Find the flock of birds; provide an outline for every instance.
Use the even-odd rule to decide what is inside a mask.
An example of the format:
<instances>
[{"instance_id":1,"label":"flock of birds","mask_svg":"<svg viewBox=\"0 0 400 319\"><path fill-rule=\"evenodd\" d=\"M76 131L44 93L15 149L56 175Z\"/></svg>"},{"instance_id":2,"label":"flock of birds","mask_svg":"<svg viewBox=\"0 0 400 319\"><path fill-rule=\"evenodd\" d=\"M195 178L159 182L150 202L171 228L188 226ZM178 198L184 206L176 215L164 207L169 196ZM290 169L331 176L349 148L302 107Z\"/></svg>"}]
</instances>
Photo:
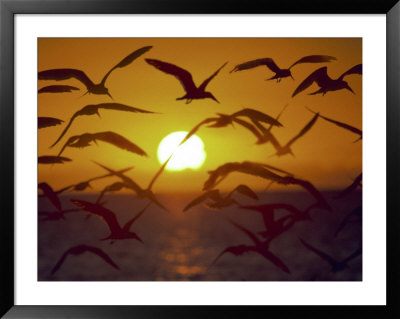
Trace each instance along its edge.
<instances>
[{"instance_id":1,"label":"flock of birds","mask_svg":"<svg viewBox=\"0 0 400 319\"><path fill-rule=\"evenodd\" d=\"M258 253L271 263L286 273L291 273L290 268L274 253L270 250L271 242L286 233L298 222L312 220L310 212L315 209L333 211L325 197L310 181L298 178L287 171L264 163L245 161L226 163L209 172L208 179L204 182L202 194L194 199L183 208L184 212L207 201L206 207L218 210L233 206L258 213L262 217L264 230L256 233L229 218L225 217L237 230L245 234L252 243L227 247L211 262L210 267L216 264L219 259L227 253L238 256L248 252ZM41 191L40 196L48 199L56 211L38 211L39 221L51 221L65 219L65 215L78 212L87 212L87 218L94 216L104 222L108 229L108 235L100 240L111 241L133 239L143 243L139 235L130 229L133 225L145 212L149 206L153 204L164 210L168 211L152 191L152 187L167 165L171 157L163 163L145 189L125 174L133 167L116 170L94 161L106 173L55 191L47 182L38 183L38 187ZM313 127L319 118L357 135L356 142L362 139L362 131L337 119L329 118L309 109L311 118L295 136L285 143L279 141L273 129L283 127L280 117L285 108L275 117L251 108L245 108L231 114L216 113L216 116L207 118L193 127L179 145L184 143L203 126L211 128L219 128L237 124L250 132L256 139L256 144L271 143L277 156L294 155L292 148L293 144ZM239 185L225 196L215 187L233 172L237 172L262 178L269 182L268 188L272 183L296 186L304 190L310 197L312 202L304 211L288 203L274 203L254 205L242 205L233 195L240 194L256 201L260 199L256 192L244 184ZM148 156L145 150L123 136L112 131L105 131L71 136L67 138L57 155L43 155L38 158L38 164L62 164L73 160L62 155L68 147L84 148L101 141L140 156ZM106 82L111 73L117 69L126 67L153 48L147 45L131 53L106 73L100 83L96 84L81 70L68 68L44 70L38 73L38 80L43 81L60 81L75 79L81 82L86 88L85 94L106 95L113 100ZM175 100L185 100L187 104L197 99L211 99L219 104L218 99L206 89L208 85L221 71L227 64L226 62L197 87L190 72L171 63L145 58L145 62L164 73L174 76L181 84L186 93ZM358 64L349 69L336 79L332 79L328 74L328 68L324 66L314 71L300 83L292 94L292 98L308 89L315 82L320 88L310 95L319 94L345 89L355 93L344 78L353 74L362 75L362 65ZM147 200L147 205L122 226L118 220L118 214L107 208L104 199L107 193L116 192L124 189L133 192L138 198ZM272 58L265 58L249 61L236 65L230 72L239 72L262 66L264 66L275 74L267 80L281 80L292 76L292 67L301 64L328 63L337 59L335 57L324 55L309 55L299 59L286 69L279 68ZM55 147L67 134L76 119L81 116L100 115L100 110L111 110L121 112L155 114L155 112L109 101L101 104L87 105L72 115L50 148ZM61 194L71 191L79 192L90 188L92 181L113 177L119 180L108 185L100 191L96 201L92 202L73 198L69 200L76 208L64 209L60 199ZM106 252L99 248L82 244L70 248L64 252L51 271L52 275L58 271L69 255L77 255L89 252L98 256L111 266L120 269ZM362 254L361 246L346 258L340 261L302 239L298 238L304 247L316 254L331 265L333 273L348 268L348 262ZM348 213L335 232L335 237L351 222L362 223L362 207L360 206ZM81 89L68 85L50 85L41 88L38 93L68 93ZM64 124L64 120L48 117L38 117L38 129ZM361 186L362 178L361 173L349 186L337 195L336 199L344 198Z\"/></svg>"}]
</instances>

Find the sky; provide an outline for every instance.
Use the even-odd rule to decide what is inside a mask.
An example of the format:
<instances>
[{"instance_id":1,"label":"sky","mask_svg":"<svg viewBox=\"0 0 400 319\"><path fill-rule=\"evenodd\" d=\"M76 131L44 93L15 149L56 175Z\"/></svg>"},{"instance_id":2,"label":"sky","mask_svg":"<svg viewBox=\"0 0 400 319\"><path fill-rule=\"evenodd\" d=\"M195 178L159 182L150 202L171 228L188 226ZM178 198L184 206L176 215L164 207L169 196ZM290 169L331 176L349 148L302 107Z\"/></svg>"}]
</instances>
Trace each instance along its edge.
<instances>
[{"instance_id":1,"label":"sky","mask_svg":"<svg viewBox=\"0 0 400 319\"><path fill-rule=\"evenodd\" d=\"M38 166L38 182L48 182L55 190L106 173L93 160L112 168L117 169L135 166L127 175L145 188L160 167L157 157L157 147L165 136L176 131L187 131L206 118L215 116L216 112L228 114L247 108L253 108L274 117L288 104L280 119L283 126L271 131L283 145L299 132L313 116L308 107L324 116L332 118L362 129L362 76L352 75L345 78L355 93L344 90L330 92L324 96L307 94L318 89L316 84L292 98L292 94L298 85L313 71L326 65L330 76L336 78L353 66L362 62L362 38L39 38L38 43L38 71L57 68L75 68L83 71L97 84L111 68L133 51L145 46L154 46L150 50L127 66L113 71L108 78L106 84L115 102L152 111L158 114L143 114L100 110L101 118L94 116L82 116L76 119L64 138L53 148L48 148L57 138L73 114L86 105L113 102L108 96L89 94L82 96L87 90L82 83L74 79L62 81L38 81L38 88L54 84L73 85L81 90L70 93L38 94L38 116L54 117L64 120L64 124L38 130L38 155L56 155L70 136L96 132L113 131L127 138L145 150L149 157L142 157L103 142L82 149L66 148L63 155L73 160L63 164ZM320 189L345 188L362 171L362 142L353 143L357 136L319 118L313 128L291 146L295 156L287 155L281 157L271 156L276 152L271 144L256 145L254 136L238 125L219 128L202 127L197 133L204 143L207 156L203 166L196 170L165 171L156 182L153 190L160 193L177 192L200 192L204 182L208 177L207 172L227 162L255 161L276 166L310 181ZM145 58L156 59L174 64L190 71L197 86L226 62L227 64L206 88L219 100L220 104L210 99L194 100L189 104L175 99L185 94L179 81L172 76L164 73L145 62ZM273 72L262 66L248 70L229 73L238 64L255 59L270 57L282 68L286 68L302 56L320 54L337 57L335 62L312 64L299 64L292 68L293 79L285 78L280 82L264 80L273 76ZM269 181L234 172L220 184L222 190L229 191L243 182L256 190L264 190ZM99 190L116 178L93 183L92 191ZM284 186L273 185L272 189L279 189Z\"/></svg>"}]
</instances>

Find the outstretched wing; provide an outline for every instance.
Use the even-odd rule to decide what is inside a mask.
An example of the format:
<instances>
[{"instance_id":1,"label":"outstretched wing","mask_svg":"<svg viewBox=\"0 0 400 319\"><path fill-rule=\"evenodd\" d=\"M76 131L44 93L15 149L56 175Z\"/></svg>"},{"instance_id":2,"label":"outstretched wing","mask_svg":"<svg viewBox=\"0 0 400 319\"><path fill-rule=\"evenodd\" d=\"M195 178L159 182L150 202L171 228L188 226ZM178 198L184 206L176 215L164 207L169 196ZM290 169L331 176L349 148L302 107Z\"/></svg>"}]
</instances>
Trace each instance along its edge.
<instances>
[{"instance_id":1,"label":"outstretched wing","mask_svg":"<svg viewBox=\"0 0 400 319\"><path fill-rule=\"evenodd\" d=\"M93 139L97 139L111 144L115 146L133 153L137 154L141 156L148 156L145 151L124 137L116 133L109 131L105 132L93 133Z\"/></svg>"},{"instance_id":2,"label":"outstretched wing","mask_svg":"<svg viewBox=\"0 0 400 319\"><path fill-rule=\"evenodd\" d=\"M233 117L243 116L247 117L253 121L258 122L262 122L280 127L283 126L278 120L264 113L254 109L248 108L246 108L232 114Z\"/></svg>"},{"instance_id":3,"label":"outstretched wing","mask_svg":"<svg viewBox=\"0 0 400 319\"><path fill-rule=\"evenodd\" d=\"M200 90L204 91L209 82L214 78L227 63L227 62L225 63L210 76L210 77L203 81L203 82L199 87Z\"/></svg>"},{"instance_id":4,"label":"outstretched wing","mask_svg":"<svg viewBox=\"0 0 400 319\"><path fill-rule=\"evenodd\" d=\"M312 251L318 255L323 259L327 261L334 267L337 263L337 261L332 258L332 257L318 249L312 246L302 239L300 237L299 239L305 247Z\"/></svg>"},{"instance_id":5,"label":"outstretched wing","mask_svg":"<svg viewBox=\"0 0 400 319\"><path fill-rule=\"evenodd\" d=\"M290 274L291 273L289 268L283 262L283 261L270 251L268 250L267 245L266 246L264 249L259 249L255 251L258 253L268 260L273 264L285 272Z\"/></svg>"},{"instance_id":6,"label":"outstretched wing","mask_svg":"<svg viewBox=\"0 0 400 319\"><path fill-rule=\"evenodd\" d=\"M144 208L131 219L125 224L123 228L125 231L129 231L131 226L137 219L141 217L146 210L152 203L152 201L150 201ZM143 241L138 237L136 238L140 241Z\"/></svg>"},{"instance_id":7,"label":"outstretched wing","mask_svg":"<svg viewBox=\"0 0 400 319\"><path fill-rule=\"evenodd\" d=\"M106 208L99 204L92 203L82 200L74 199L70 199L71 202L76 206L92 214L99 216L102 221L108 226L111 232L117 232L121 230L121 228L116 218L115 213Z\"/></svg>"},{"instance_id":8,"label":"outstretched wing","mask_svg":"<svg viewBox=\"0 0 400 319\"><path fill-rule=\"evenodd\" d=\"M43 182L38 184L38 188L42 190L44 194L49 200L57 209L59 211L61 211L61 204L60 200L57 195L54 191L50 185L45 182Z\"/></svg>"},{"instance_id":9,"label":"outstretched wing","mask_svg":"<svg viewBox=\"0 0 400 319\"><path fill-rule=\"evenodd\" d=\"M38 94L45 93L60 93L71 92L74 90L79 90L79 88L67 85L51 85L49 86L45 86L38 90Z\"/></svg>"},{"instance_id":10,"label":"outstretched wing","mask_svg":"<svg viewBox=\"0 0 400 319\"><path fill-rule=\"evenodd\" d=\"M243 226L235 222L229 218L226 219L233 225L244 233L256 244L260 243L260 241L255 234Z\"/></svg>"},{"instance_id":11,"label":"outstretched wing","mask_svg":"<svg viewBox=\"0 0 400 319\"><path fill-rule=\"evenodd\" d=\"M92 253L97 255L110 265L115 268L118 269L120 269L116 263L101 249L96 247L84 245L86 246L86 251L88 251Z\"/></svg>"},{"instance_id":12,"label":"outstretched wing","mask_svg":"<svg viewBox=\"0 0 400 319\"><path fill-rule=\"evenodd\" d=\"M154 114L156 112L149 111L142 109L130 106L124 104L116 103L103 103L95 105L95 106L100 109L111 110L124 111L136 113L152 113Z\"/></svg>"},{"instance_id":13,"label":"outstretched wing","mask_svg":"<svg viewBox=\"0 0 400 319\"><path fill-rule=\"evenodd\" d=\"M38 75L38 79L41 80L54 80L58 81L67 79L74 78L78 80L84 84L88 89L94 86L94 84L87 76L83 71L76 69L71 69L67 68L69 69L52 69L44 71L39 72Z\"/></svg>"},{"instance_id":14,"label":"outstretched wing","mask_svg":"<svg viewBox=\"0 0 400 319\"><path fill-rule=\"evenodd\" d=\"M75 119L76 118L81 115L81 110L73 114L73 115L70 119L67 125L62 132L55 142L50 146L50 148L54 147L63 137L66 133L72 124Z\"/></svg>"},{"instance_id":15,"label":"outstretched wing","mask_svg":"<svg viewBox=\"0 0 400 319\"><path fill-rule=\"evenodd\" d=\"M186 92L192 91L197 89L195 84L193 81L192 75L187 71L184 69L172 64L158 60L152 59L145 59L146 62L151 65L163 72L174 76L178 79Z\"/></svg>"},{"instance_id":16,"label":"outstretched wing","mask_svg":"<svg viewBox=\"0 0 400 319\"><path fill-rule=\"evenodd\" d=\"M65 121L56 118L48 117L38 117L38 129L44 128L52 126L55 126L60 124L64 122Z\"/></svg>"},{"instance_id":17,"label":"outstretched wing","mask_svg":"<svg viewBox=\"0 0 400 319\"><path fill-rule=\"evenodd\" d=\"M187 204L183 210L183 212L184 212L197 205L209 198L214 198L218 199L220 196L219 190L211 190L206 192L192 200L189 204Z\"/></svg>"},{"instance_id":18,"label":"outstretched wing","mask_svg":"<svg viewBox=\"0 0 400 319\"><path fill-rule=\"evenodd\" d=\"M112 71L118 68L121 68L126 66L133 62L136 59L148 51L153 47L151 46L146 46L135 51L130 54L121 61L107 72L107 73L103 78L101 82L101 84L103 84L104 85L108 77Z\"/></svg>"},{"instance_id":19,"label":"outstretched wing","mask_svg":"<svg viewBox=\"0 0 400 319\"><path fill-rule=\"evenodd\" d=\"M71 248L69 249L63 253L63 254L57 262L51 271L51 275L54 275L58 270L64 262L66 258L69 254L71 250Z\"/></svg>"},{"instance_id":20,"label":"outstretched wing","mask_svg":"<svg viewBox=\"0 0 400 319\"><path fill-rule=\"evenodd\" d=\"M336 58L332 56L322 55L308 55L310 56L306 56L298 60L289 67L289 69L298 64L305 63L315 63L330 62L333 60L337 60Z\"/></svg>"},{"instance_id":21,"label":"outstretched wing","mask_svg":"<svg viewBox=\"0 0 400 319\"><path fill-rule=\"evenodd\" d=\"M326 84L330 79L327 73L327 67L323 67L319 69L318 69L309 75L296 89L292 95L292 97L296 96L298 94L309 87L310 86L315 82L319 85L318 86L322 87L326 86Z\"/></svg>"},{"instance_id":22,"label":"outstretched wing","mask_svg":"<svg viewBox=\"0 0 400 319\"><path fill-rule=\"evenodd\" d=\"M72 160L66 157L54 156L50 156L50 155L48 156L42 156L38 157L38 163L41 164L57 164L55 163L63 164L64 162L68 162L72 161Z\"/></svg>"},{"instance_id":23,"label":"outstretched wing","mask_svg":"<svg viewBox=\"0 0 400 319\"><path fill-rule=\"evenodd\" d=\"M231 71L229 72L235 72L249 69L254 68L259 66L263 66L263 65L267 67L272 71L276 73L280 71L281 70L271 58L263 58L259 59L253 60L234 66L236 67Z\"/></svg>"},{"instance_id":24,"label":"outstretched wing","mask_svg":"<svg viewBox=\"0 0 400 319\"><path fill-rule=\"evenodd\" d=\"M264 142L262 134L257 130L255 126L252 125L252 124L245 121L234 117L232 121L237 123L241 125L245 128L249 130L257 139L257 144L261 144Z\"/></svg>"},{"instance_id":25,"label":"outstretched wing","mask_svg":"<svg viewBox=\"0 0 400 319\"><path fill-rule=\"evenodd\" d=\"M246 185L242 184L241 184L235 188L230 194L231 194L236 191L237 192L241 194L246 196L255 200L257 200L259 199L257 195L251 188Z\"/></svg>"},{"instance_id":26,"label":"outstretched wing","mask_svg":"<svg viewBox=\"0 0 400 319\"><path fill-rule=\"evenodd\" d=\"M147 189L150 190L155 182L164 170L168 163L171 159L173 155L172 153L169 157L163 164L152 179L149 184Z\"/></svg>"},{"instance_id":27,"label":"outstretched wing","mask_svg":"<svg viewBox=\"0 0 400 319\"><path fill-rule=\"evenodd\" d=\"M319 115L319 113L316 113L314 116L306 125L297 135L287 142L286 147L290 147L294 142L308 132L313 126L317 120Z\"/></svg>"},{"instance_id":28,"label":"outstretched wing","mask_svg":"<svg viewBox=\"0 0 400 319\"><path fill-rule=\"evenodd\" d=\"M68 139L61 149L57 156L60 156L62 154L66 147L70 146L72 144L76 141L78 140L79 142L80 135L75 135L77 136L73 136ZM84 147L83 145L82 147Z\"/></svg>"},{"instance_id":29,"label":"outstretched wing","mask_svg":"<svg viewBox=\"0 0 400 319\"><path fill-rule=\"evenodd\" d=\"M345 76L353 74L357 74L362 75L362 64L359 64L351 68L342 74L339 78L342 81Z\"/></svg>"},{"instance_id":30,"label":"outstretched wing","mask_svg":"<svg viewBox=\"0 0 400 319\"><path fill-rule=\"evenodd\" d=\"M206 119L202 121L190 130L184 138L180 143L179 145L181 145L186 142L189 138L197 132L202 125L218 120L218 118L206 118Z\"/></svg>"},{"instance_id":31,"label":"outstretched wing","mask_svg":"<svg viewBox=\"0 0 400 319\"><path fill-rule=\"evenodd\" d=\"M335 199L338 199L346 196L355 190L360 184L362 180L362 173L360 173L348 187L347 187L337 195L336 194Z\"/></svg>"},{"instance_id":32,"label":"outstretched wing","mask_svg":"<svg viewBox=\"0 0 400 319\"><path fill-rule=\"evenodd\" d=\"M347 224L353 216L362 216L362 206L360 206L354 209L349 213L346 216L339 225L336 231L335 232L334 237L338 237L337 236L339 233Z\"/></svg>"}]
</instances>

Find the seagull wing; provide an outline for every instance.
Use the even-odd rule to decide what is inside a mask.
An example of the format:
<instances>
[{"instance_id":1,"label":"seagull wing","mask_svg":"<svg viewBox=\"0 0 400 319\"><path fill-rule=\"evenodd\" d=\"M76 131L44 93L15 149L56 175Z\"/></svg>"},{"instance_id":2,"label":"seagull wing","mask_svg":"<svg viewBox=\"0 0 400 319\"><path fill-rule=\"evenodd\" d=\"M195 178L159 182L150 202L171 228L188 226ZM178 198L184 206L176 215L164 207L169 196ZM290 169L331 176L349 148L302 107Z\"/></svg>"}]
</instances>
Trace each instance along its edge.
<instances>
[{"instance_id":1,"label":"seagull wing","mask_svg":"<svg viewBox=\"0 0 400 319\"><path fill-rule=\"evenodd\" d=\"M73 115L70 119L67 125L62 132L55 142L50 146L50 148L54 147L62 138L66 133L74 120L79 116L82 115L82 110L80 110L73 114Z\"/></svg>"},{"instance_id":2,"label":"seagull wing","mask_svg":"<svg viewBox=\"0 0 400 319\"><path fill-rule=\"evenodd\" d=\"M262 139L262 134L257 130L255 126L252 125L252 124L240 119L234 118L233 117L233 122L235 122L241 125L247 129L254 135L255 135L257 139L257 143L261 143Z\"/></svg>"},{"instance_id":3,"label":"seagull wing","mask_svg":"<svg viewBox=\"0 0 400 319\"><path fill-rule=\"evenodd\" d=\"M293 63L289 68L290 69L294 66L298 64L305 63L315 63L330 62L333 60L337 60L336 58L332 56L322 55L310 55L302 58Z\"/></svg>"},{"instance_id":4,"label":"seagull wing","mask_svg":"<svg viewBox=\"0 0 400 319\"><path fill-rule=\"evenodd\" d=\"M236 65L234 69L229 72L235 72L249 69L254 68L259 66L263 66L263 65L267 67L272 71L276 73L280 71L281 70L271 58L260 58L262 59L257 59L246 62Z\"/></svg>"},{"instance_id":5,"label":"seagull wing","mask_svg":"<svg viewBox=\"0 0 400 319\"><path fill-rule=\"evenodd\" d=\"M342 191L336 196L335 195L335 199L338 199L346 196L355 190L360 184L362 180L362 173L360 173L349 186Z\"/></svg>"},{"instance_id":6,"label":"seagull wing","mask_svg":"<svg viewBox=\"0 0 400 319\"><path fill-rule=\"evenodd\" d=\"M45 182L43 182L38 184L38 188L42 190L44 194L57 209L59 211L61 211L61 204L60 200L57 195L54 191L50 185Z\"/></svg>"},{"instance_id":7,"label":"seagull wing","mask_svg":"<svg viewBox=\"0 0 400 319\"><path fill-rule=\"evenodd\" d=\"M292 97L296 96L298 94L309 87L310 86L315 82L321 87L327 86L325 85L330 79L327 73L327 67L323 67L319 69L318 69L309 75L296 89L292 95Z\"/></svg>"},{"instance_id":8,"label":"seagull wing","mask_svg":"<svg viewBox=\"0 0 400 319\"><path fill-rule=\"evenodd\" d=\"M82 136L80 135L75 135L77 136L73 136L68 139L61 149L57 156L60 156L62 154L66 147L67 147L72 144L76 141Z\"/></svg>"},{"instance_id":9,"label":"seagull wing","mask_svg":"<svg viewBox=\"0 0 400 319\"><path fill-rule=\"evenodd\" d=\"M96 247L90 246L86 246L86 251L88 251L92 253L97 255L110 265L115 268L118 269L120 269L116 263L110 258L108 254L107 254L101 249Z\"/></svg>"},{"instance_id":10,"label":"seagull wing","mask_svg":"<svg viewBox=\"0 0 400 319\"><path fill-rule=\"evenodd\" d=\"M186 142L189 138L197 132L202 125L218 120L218 118L206 118L206 119L202 121L190 130L185 137L180 143L179 145L181 145Z\"/></svg>"},{"instance_id":11,"label":"seagull wing","mask_svg":"<svg viewBox=\"0 0 400 319\"><path fill-rule=\"evenodd\" d=\"M214 78L227 63L227 62L225 63L210 76L210 77L203 81L203 82L199 87L200 90L204 91L209 82Z\"/></svg>"},{"instance_id":12,"label":"seagull wing","mask_svg":"<svg viewBox=\"0 0 400 319\"><path fill-rule=\"evenodd\" d=\"M118 68L121 68L126 66L133 62L136 59L148 51L153 47L151 46L148 46L141 48L133 52L127 56L121 61L107 72L107 73L103 78L101 82L101 84L103 84L104 85L108 77L112 71Z\"/></svg>"},{"instance_id":13,"label":"seagull wing","mask_svg":"<svg viewBox=\"0 0 400 319\"><path fill-rule=\"evenodd\" d=\"M344 262L342 263L346 263L352 259L353 259L362 254L362 249L361 245L358 249L342 261Z\"/></svg>"},{"instance_id":14,"label":"seagull wing","mask_svg":"<svg viewBox=\"0 0 400 319\"><path fill-rule=\"evenodd\" d=\"M268 248L266 244L265 248L255 250L258 253L268 260L273 264L285 272L290 274L291 273L289 268L285 265L281 259L280 259L274 254L270 251L269 252Z\"/></svg>"},{"instance_id":15,"label":"seagull wing","mask_svg":"<svg viewBox=\"0 0 400 319\"><path fill-rule=\"evenodd\" d=\"M254 109L246 108L244 109L239 111L232 114L233 117L243 116L247 117L253 121L260 122L262 122L280 127L283 126L279 121L264 113Z\"/></svg>"},{"instance_id":16,"label":"seagull wing","mask_svg":"<svg viewBox=\"0 0 400 319\"><path fill-rule=\"evenodd\" d=\"M149 184L147 189L150 190L157 179L165 169L165 168L172 157L173 155L172 153L169 157L163 164L152 179Z\"/></svg>"},{"instance_id":17,"label":"seagull wing","mask_svg":"<svg viewBox=\"0 0 400 319\"><path fill-rule=\"evenodd\" d=\"M359 206L346 215L346 216L339 225L336 231L335 232L334 237L338 237L337 236L341 230L345 227L352 217L352 216L357 215L361 216L362 214L362 206Z\"/></svg>"},{"instance_id":18,"label":"seagull wing","mask_svg":"<svg viewBox=\"0 0 400 319\"><path fill-rule=\"evenodd\" d=\"M154 115L154 112L149 111L142 109L130 106L124 104L116 103L100 103L102 104L97 104L96 107L107 110L114 110L131 112L136 113L153 113Z\"/></svg>"},{"instance_id":19,"label":"seagull wing","mask_svg":"<svg viewBox=\"0 0 400 319\"><path fill-rule=\"evenodd\" d=\"M79 88L67 85L51 85L49 86L45 86L38 90L38 94L45 93L60 93L71 92L74 90L79 90Z\"/></svg>"},{"instance_id":20,"label":"seagull wing","mask_svg":"<svg viewBox=\"0 0 400 319\"><path fill-rule=\"evenodd\" d=\"M334 266L337 264L337 261L332 258L332 257L318 249L312 246L305 241L303 239L299 238L302 243L304 246L318 255L323 259L330 263L333 267Z\"/></svg>"},{"instance_id":21,"label":"seagull wing","mask_svg":"<svg viewBox=\"0 0 400 319\"><path fill-rule=\"evenodd\" d=\"M255 200L257 200L259 199L257 195L251 188L246 185L242 184L241 184L235 188L230 194L231 194L236 191L237 192L241 194L246 196Z\"/></svg>"},{"instance_id":22,"label":"seagull wing","mask_svg":"<svg viewBox=\"0 0 400 319\"><path fill-rule=\"evenodd\" d=\"M41 80L54 80L58 81L67 79L74 78L78 80L84 84L88 89L94 86L95 85L88 77L83 71L76 69L52 69L48 70L42 71L38 73L38 79Z\"/></svg>"},{"instance_id":23,"label":"seagull wing","mask_svg":"<svg viewBox=\"0 0 400 319\"><path fill-rule=\"evenodd\" d=\"M148 156L145 151L124 137L116 133L109 131L105 132L101 132L93 134L93 139L100 140L111 144L115 146L133 153L137 154L141 156Z\"/></svg>"},{"instance_id":24,"label":"seagull wing","mask_svg":"<svg viewBox=\"0 0 400 319\"><path fill-rule=\"evenodd\" d=\"M357 64L359 65L356 65L345 72L338 78L341 80L343 80L344 77L349 75L356 74L362 75L362 64Z\"/></svg>"},{"instance_id":25,"label":"seagull wing","mask_svg":"<svg viewBox=\"0 0 400 319\"><path fill-rule=\"evenodd\" d=\"M255 244L259 244L260 242L256 235L252 232L243 226L235 222L229 218L227 218L230 223L247 235Z\"/></svg>"},{"instance_id":26,"label":"seagull wing","mask_svg":"<svg viewBox=\"0 0 400 319\"><path fill-rule=\"evenodd\" d=\"M214 198L217 196L221 197L220 196L220 194L218 190L211 190L206 192L192 200L189 204L187 204L183 210L183 212L184 212L197 205L209 198Z\"/></svg>"},{"instance_id":27,"label":"seagull wing","mask_svg":"<svg viewBox=\"0 0 400 319\"><path fill-rule=\"evenodd\" d=\"M69 249L63 253L63 254L57 262L51 271L51 275L55 274L64 262L66 258L70 253L72 248Z\"/></svg>"},{"instance_id":28,"label":"seagull wing","mask_svg":"<svg viewBox=\"0 0 400 319\"><path fill-rule=\"evenodd\" d=\"M290 147L294 142L308 132L313 126L317 120L319 115L319 113L316 113L314 116L299 133L289 141L287 142L286 147Z\"/></svg>"},{"instance_id":29,"label":"seagull wing","mask_svg":"<svg viewBox=\"0 0 400 319\"><path fill-rule=\"evenodd\" d=\"M74 199L70 199L71 202L76 206L81 209L90 213L98 216L109 228L111 232L117 232L121 231L121 228L117 220L115 213L106 208L99 204L92 203L82 200Z\"/></svg>"},{"instance_id":30,"label":"seagull wing","mask_svg":"<svg viewBox=\"0 0 400 319\"><path fill-rule=\"evenodd\" d=\"M66 157L54 156L41 156L39 157L38 158L38 163L41 164L54 164L59 163L64 164L62 163L67 162L72 161L72 160Z\"/></svg>"},{"instance_id":31,"label":"seagull wing","mask_svg":"<svg viewBox=\"0 0 400 319\"><path fill-rule=\"evenodd\" d=\"M44 128L52 126L55 126L60 124L64 122L65 121L56 118L48 117L38 117L38 129Z\"/></svg>"},{"instance_id":32,"label":"seagull wing","mask_svg":"<svg viewBox=\"0 0 400 319\"><path fill-rule=\"evenodd\" d=\"M187 71L184 69L172 64L158 60L152 59L145 59L147 63L153 66L163 72L174 76L178 79L186 92L193 91L197 89L195 84L193 81L192 75Z\"/></svg>"},{"instance_id":33,"label":"seagull wing","mask_svg":"<svg viewBox=\"0 0 400 319\"><path fill-rule=\"evenodd\" d=\"M131 226L137 219L141 217L146 210L152 203L152 201L150 201L144 208L131 219L125 224L123 228L125 231L129 231Z\"/></svg>"}]
</instances>

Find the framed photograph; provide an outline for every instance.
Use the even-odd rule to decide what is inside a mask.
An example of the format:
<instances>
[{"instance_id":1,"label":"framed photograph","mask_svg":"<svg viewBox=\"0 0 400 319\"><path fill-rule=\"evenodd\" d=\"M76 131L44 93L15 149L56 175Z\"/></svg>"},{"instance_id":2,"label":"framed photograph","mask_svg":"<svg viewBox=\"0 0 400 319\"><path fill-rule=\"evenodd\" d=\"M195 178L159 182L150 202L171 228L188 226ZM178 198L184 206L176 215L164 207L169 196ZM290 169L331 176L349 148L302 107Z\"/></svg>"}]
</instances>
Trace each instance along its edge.
<instances>
[{"instance_id":1,"label":"framed photograph","mask_svg":"<svg viewBox=\"0 0 400 319\"><path fill-rule=\"evenodd\" d=\"M6 318L73 317L119 318L196 317L262 313L272 315L351 317L373 312L384 319L399 316L395 286L399 282L394 244L399 239L394 227L398 226L396 193L398 109L400 5L395 1L350 1L346 8L337 9L337 4L290 1L272 6L250 2L246 10L234 2L229 9L218 4L169 2L81 1L26 2L1 1L1 122L3 198L3 240L1 313Z\"/></svg>"}]
</instances>

